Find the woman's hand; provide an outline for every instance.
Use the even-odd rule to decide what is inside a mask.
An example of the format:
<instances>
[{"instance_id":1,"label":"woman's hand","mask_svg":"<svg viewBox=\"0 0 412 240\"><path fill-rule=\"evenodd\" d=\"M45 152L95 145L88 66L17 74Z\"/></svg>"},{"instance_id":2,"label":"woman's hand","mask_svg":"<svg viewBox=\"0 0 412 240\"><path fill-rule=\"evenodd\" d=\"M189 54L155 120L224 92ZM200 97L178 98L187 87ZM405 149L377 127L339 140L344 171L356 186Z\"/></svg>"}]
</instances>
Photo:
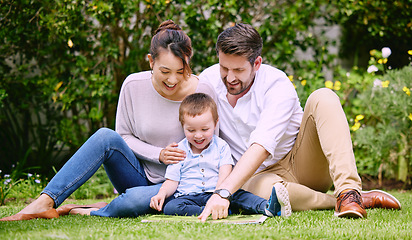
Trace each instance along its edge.
<instances>
[{"instance_id":1,"label":"woman's hand","mask_svg":"<svg viewBox=\"0 0 412 240\"><path fill-rule=\"evenodd\" d=\"M185 151L181 150L182 149L177 148L178 144L174 142L175 143L170 144L165 148L161 150L159 158L159 161L162 162L167 165L171 164L175 164L179 162L179 161L183 161L186 157L186 155Z\"/></svg>"}]
</instances>

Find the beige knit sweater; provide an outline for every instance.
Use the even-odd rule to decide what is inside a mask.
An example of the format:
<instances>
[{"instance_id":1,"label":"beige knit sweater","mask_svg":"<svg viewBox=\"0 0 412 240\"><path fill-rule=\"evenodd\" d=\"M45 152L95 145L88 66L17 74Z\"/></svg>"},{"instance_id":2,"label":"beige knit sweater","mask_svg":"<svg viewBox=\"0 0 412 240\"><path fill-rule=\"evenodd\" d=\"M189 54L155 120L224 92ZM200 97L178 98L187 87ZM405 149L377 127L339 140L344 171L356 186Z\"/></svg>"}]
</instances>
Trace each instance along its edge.
<instances>
[{"instance_id":1,"label":"beige knit sweater","mask_svg":"<svg viewBox=\"0 0 412 240\"><path fill-rule=\"evenodd\" d=\"M167 99L161 96L154 88L151 81L151 71L146 71L129 75L125 80L122 86L119 99L116 117L116 130L122 137L135 154L141 161L144 167L147 178L153 183L158 183L164 181L164 176L166 167L163 163L159 162L159 157L160 151L168 145L173 142L179 143L184 137L184 133L178 118L178 110L181 102ZM204 81L199 81L196 92L202 92L208 94L214 99L216 99L214 91L211 85Z\"/></svg>"}]
</instances>

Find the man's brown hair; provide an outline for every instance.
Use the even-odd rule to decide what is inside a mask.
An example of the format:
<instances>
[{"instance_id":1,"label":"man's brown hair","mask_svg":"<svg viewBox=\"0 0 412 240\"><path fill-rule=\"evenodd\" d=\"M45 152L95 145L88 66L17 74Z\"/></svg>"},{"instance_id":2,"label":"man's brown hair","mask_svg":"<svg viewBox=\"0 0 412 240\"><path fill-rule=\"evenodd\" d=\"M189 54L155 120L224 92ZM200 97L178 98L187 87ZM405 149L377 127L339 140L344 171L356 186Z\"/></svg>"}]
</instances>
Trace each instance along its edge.
<instances>
[{"instance_id":1,"label":"man's brown hair","mask_svg":"<svg viewBox=\"0 0 412 240\"><path fill-rule=\"evenodd\" d=\"M232 54L246 57L253 67L255 61L257 57L261 55L263 43L260 34L251 25L247 24L240 23L223 31L218 37L216 45L216 49L218 56L220 51L225 54Z\"/></svg>"}]
</instances>

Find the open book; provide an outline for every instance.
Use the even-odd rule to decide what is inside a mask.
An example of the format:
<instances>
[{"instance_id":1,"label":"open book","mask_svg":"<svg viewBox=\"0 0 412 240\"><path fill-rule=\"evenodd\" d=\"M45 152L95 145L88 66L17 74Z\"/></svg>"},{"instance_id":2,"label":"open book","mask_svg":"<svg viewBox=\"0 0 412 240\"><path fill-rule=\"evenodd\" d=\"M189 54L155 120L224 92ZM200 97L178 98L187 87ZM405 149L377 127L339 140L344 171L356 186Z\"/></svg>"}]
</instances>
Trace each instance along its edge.
<instances>
[{"instance_id":1,"label":"open book","mask_svg":"<svg viewBox=\"0 0 412 240\"><path fill-rule=\"evenodd\" d=\"M267 216L261 215L259 215L255 214L257 215L229 215L227 218L218 220L208 220L212 218L209 217L206 223L213 223L236 224L261 224L266 220ZM144 219L140 222L179 222L183 221L190 222L200 222L200 220L195 216L181 216L161 215L151 215L144 217Z\"/></svg>"}]
</instances>

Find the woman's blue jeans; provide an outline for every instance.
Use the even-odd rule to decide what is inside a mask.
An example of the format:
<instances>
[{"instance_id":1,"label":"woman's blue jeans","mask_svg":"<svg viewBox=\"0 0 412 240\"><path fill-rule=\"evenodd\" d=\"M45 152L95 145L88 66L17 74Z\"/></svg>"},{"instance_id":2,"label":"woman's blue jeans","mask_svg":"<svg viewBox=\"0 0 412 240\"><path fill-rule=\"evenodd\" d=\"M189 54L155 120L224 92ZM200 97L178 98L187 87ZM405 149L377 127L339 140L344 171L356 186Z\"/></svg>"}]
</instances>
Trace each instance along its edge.
<instances>
[{"instance_id":1,"label":"woman's blue jeans","mask_svg":"<svg viewBox=\"0 0 412 240\"><path fill-rule=\"evenodd\" d=\"M95 215L109 217L135 217L144 214L151 213L155 210L150 209L150 198L157 194L161 184L154 185L147 180L142 164L119 134L112 130L105 128L100 129L88 139L51 180L42 193L49 195L55 201L55 207L59 206L62 202L89 179L99 168L103 164L110 180L120 195L105 207L97 211L92 211L90 215Z\"/></svg>"}]
</instances>

